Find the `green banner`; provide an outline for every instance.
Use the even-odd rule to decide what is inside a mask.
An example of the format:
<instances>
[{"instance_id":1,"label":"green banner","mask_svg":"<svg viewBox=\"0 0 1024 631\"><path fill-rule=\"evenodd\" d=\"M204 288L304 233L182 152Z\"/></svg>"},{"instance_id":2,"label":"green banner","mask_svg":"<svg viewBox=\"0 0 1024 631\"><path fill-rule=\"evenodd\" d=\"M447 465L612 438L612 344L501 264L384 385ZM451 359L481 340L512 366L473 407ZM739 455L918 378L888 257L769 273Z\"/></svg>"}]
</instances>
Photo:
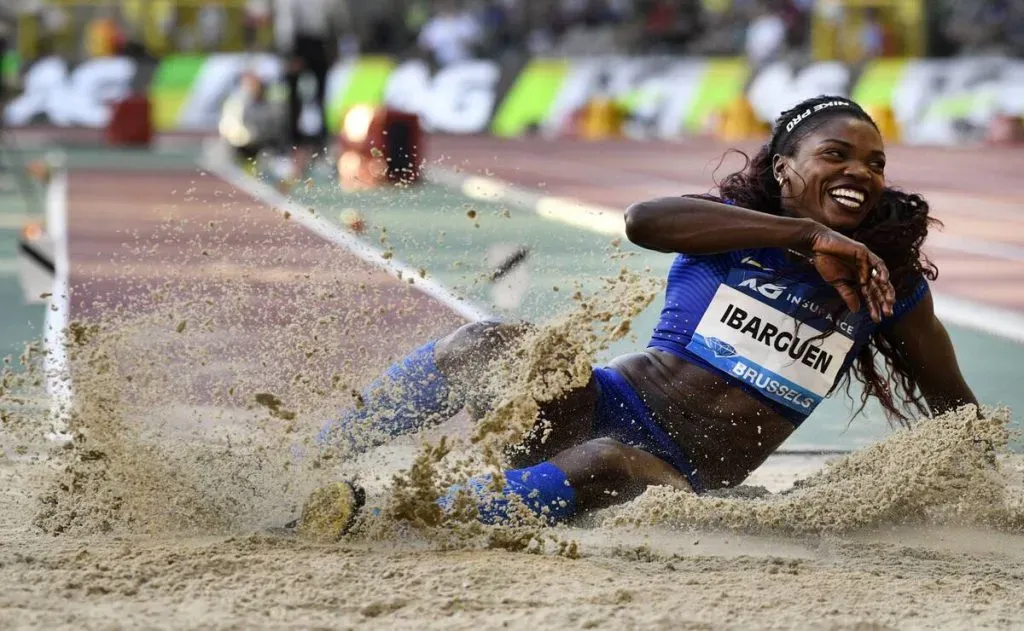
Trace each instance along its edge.
<instances>
[{"instance_id":1,"label":"green banner","mask_svg":"<svg viewBox=\"0 0 1024 631\"><path fill-rule=\"evenodd\" d=\"M149 95L154 126L158 131L174 130L178 127L180 111L189 99L196 79L208 59L203 55L175 55L163 59L157 69L150 87Z\"/></svg>"},{"instance_id":2,"label":"green banner","mask_svg":"<svg viewBox=\"0 0 1024 631\"><path fill-rule=\"evenodd\" d=\"M877 106L891 106L895 89L903 78L907 63L907 59L883 59L870 62L861 74L851 93L851 98L866 108Z\"/></svg>"},{"instance_id":3,"label":"green banner","mask_svg":"<svg viewBox=\"0 0 1024 631\"><path fill-rule=\"evenodd\" d=\"M327 119L328 127L331 132L336 132L340 129L342 117L346 111L354 105L363 104L378 105L384 102L387 82L395 65L393 58L372 56L356 59L347 70L347 79L336 93L330 96L327 105Z\"/></svg>"},{"instance_id":4,"label":"green banner","mask_svg":"<svg viewBox=\"0 0 1024 631\"><path fill-rule=\"evenodd\" d=\"M497 107L491 129L494 134L501 137L517 136L526 132L529 127L543 123L547 118L569 71L569 62L564 60L533 60L525 67L515 81L503 102Z\"/></svg>"},{"instance_id":5,"label":"green banner","mask_svg":"<svg viewBox=\"0 0 1024 631\"><path fill-rule=\"evenodd\" d=\"M712 59L707 61L703 78L698 86L690 109L683 122L684 131L698 133L703 131L710 116L722 110L737 98L743 95L750 72L748 64L743 59Z\"/></svg>"},{"instance_id":6,"label":"green banner","mask_svg":"<svg viewBox=\"0 0 1024 631\"><path fill-rule=\"evenodd\" d=\"M11 51L4 54L0 59L0 76L6 82L11 83L15 81L18 76L21 64L19 54L15 51Z\"/></svg>"}]
</instances>

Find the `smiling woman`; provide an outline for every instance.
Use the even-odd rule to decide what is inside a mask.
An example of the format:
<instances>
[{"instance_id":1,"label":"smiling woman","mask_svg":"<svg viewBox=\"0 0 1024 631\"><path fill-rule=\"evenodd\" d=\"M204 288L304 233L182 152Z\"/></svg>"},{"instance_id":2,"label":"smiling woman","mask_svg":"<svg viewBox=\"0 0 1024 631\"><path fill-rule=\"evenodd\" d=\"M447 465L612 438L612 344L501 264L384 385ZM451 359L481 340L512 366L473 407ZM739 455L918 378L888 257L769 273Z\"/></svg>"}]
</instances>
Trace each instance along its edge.
<instances>
[{"instance_id":1,"label":"smiling woman","mask_svg":"<svg viewBox=\"0 0 1024 631\"><path fill-rule=\"evenodd\" d=\"M510 466L497 490L489 477L473 479L463 488L453 488L437 502L448 511L465 491L480 496L479 518L489 523L506 519L513 495L549 522L565 521L578 512L628 500L654 484L701 492L742 483L851 374L865 385L864 397L875 396L894 420L904 422L908 406L935 414L977 401L961 375L948 336L934 314L927 281L937 273L920 251L931 220L924 199L886 187L884 143L873 121L856 103L839 97L819 97L782 114L771 141L741 170L721 182L718 197L703 195L662 198L633 204L626 212L626 234L637 246L676 255L669 273L661 316L647 348L593 369L588 383L540 404L536 426L509 457ZM391 368L363 394L364 405L324 429L321 440L348 444L359 427L392 437L449 418L466 406L485 412L489 362L514 349L531 326L520 323L475 322L422 347Z\"/></svg>"}]
</instances>

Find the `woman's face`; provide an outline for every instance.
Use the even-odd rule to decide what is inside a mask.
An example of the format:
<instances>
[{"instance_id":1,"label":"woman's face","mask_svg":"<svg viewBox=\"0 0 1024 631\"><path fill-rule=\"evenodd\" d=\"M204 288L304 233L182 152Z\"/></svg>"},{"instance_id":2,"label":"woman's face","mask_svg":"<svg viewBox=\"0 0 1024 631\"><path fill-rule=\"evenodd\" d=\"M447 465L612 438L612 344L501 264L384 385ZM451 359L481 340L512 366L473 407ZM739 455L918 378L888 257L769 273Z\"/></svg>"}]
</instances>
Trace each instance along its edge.
<instances>
[{"instance_id":1,"label":"woman's face","mask_svg":"<svg viewBox=\"0 0 1024 631\"><path fill-rule=\"evenodd\" d=\"M782 176L782 207L794 214L813 219L837 231L851 231L861 224L870 211L880 200L885 184L884 172L885 160L883 141L878 131L868 122L849 116L839 116L827 121L823 125L800 141L794 156L777 158L774 167L776 177Z\"/></svg>"}]
</instances>

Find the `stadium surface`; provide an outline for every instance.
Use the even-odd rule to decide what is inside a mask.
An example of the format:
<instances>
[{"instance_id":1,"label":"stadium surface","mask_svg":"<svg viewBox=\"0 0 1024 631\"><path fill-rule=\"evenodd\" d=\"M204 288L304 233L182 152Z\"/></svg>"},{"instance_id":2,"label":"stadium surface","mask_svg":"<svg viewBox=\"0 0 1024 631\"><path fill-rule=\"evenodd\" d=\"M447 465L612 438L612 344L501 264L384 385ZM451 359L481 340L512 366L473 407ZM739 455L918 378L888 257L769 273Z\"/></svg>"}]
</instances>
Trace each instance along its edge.
<instances>
[{"instance_id":1,"label":"stadium surface","mask_svg":"<svg viewBox=\"0 0 1024 631\"><path fill-rule=\"evenodd\" d=\"M424 317L433 333L462 321L450 309L403 282L376 271L344 249L296 225L289 242L295 256L286 264L270 269L265 258L253 255L262 227L279 231L284 200L252 182L243 193L196 167L199 150L187 147L157 153L70 148L70 236L74 308L79 314L112 291L142 291L169 277L190 278L212 295L239 278L279 289L269 308L287 310L287 293L301 291L302 274L316 271L319 262L330 259L332 270L344 269L351 258L351 282L370 279L391 304L416 307L403 312L393 309L386 327L396 334L377 348L370 363L380 364L421 340ZM355 208L367 223L362 238L395 258L495 316L541 320L569 308L576 283L589 290L624 266L662 276L672 259L624 244L612 245L612 237L550 220L511 205L481 202L434 182L411 188L342 193L325 170L309 185L295 189L292 207L332 223L344 234L342 211ZM903 186L928 192L947 228L932 254L943 272L935 290L1008 309L1024 310L1024 231L1013 207L1023 196L1013 190L1011 162L992 152L935 152L899 148L891 158L894 179ZM570 142L506 141L478 138L430 138L429 155L442 168L459 167L553 194L620 208L637 199L709 188L718 148L690 143L617 144L604 147ZM950 326L967 378L983 401L1024 409L1024 397L1015 383L1024 346L956 326ZM872 441L888 430L876 410L850 424L847 401L830 401L787 443L786 448L848 449ZM3 309L4 348L15 349L38 328L42 308ZM202 233L210 221L235 227L212 263L188 250L189 239ZM607 356L643 346L657 313L657 302L634 323L635 339L627 339L608 351ZM490 278L501 261L523 245L530 251L516 273L495 284ZM189 220L175 241L154 242L159 224L170 216ZM966 160L983 175L957 183L956 168ZM156 247L135 250L131 264L124 258L142 236ZM15 225L25 213L5 204L3 216ZM8 273L0 280L15 297L16 279ZM260 330L244 330L239 339L257 339ZM982 256L976 249L991 245L996 255ZM353 308L349 305L325 303L324 310ZM925 156L934 161L935 169L923 167ZM508 301L505 308L495 307L495 299ZM7 230L4 248L16 233ZM236 359L246 359L242 344Z\"/></svg>"}]
</instances>

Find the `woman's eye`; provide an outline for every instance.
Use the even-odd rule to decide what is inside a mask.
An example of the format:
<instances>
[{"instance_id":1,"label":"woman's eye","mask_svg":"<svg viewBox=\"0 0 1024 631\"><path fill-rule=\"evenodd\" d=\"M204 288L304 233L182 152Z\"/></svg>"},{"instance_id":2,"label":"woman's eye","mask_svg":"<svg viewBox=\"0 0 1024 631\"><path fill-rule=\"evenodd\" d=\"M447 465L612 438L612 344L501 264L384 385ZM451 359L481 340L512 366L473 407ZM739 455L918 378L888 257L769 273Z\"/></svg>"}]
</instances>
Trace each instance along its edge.
<instances>
[{"instance_id":1,"label":"woman's eye","mask_svg":"<svg viewBox=\"0 0 1024 631\"><path fill-rule=\"evenodd\" d=\"M825 155L831 157L842 159L844 157L842 153L838 150L834 149L830 149L825 151Z\"/></svg>"},{"instance_id":2,"label":"woman's eye","mask_svg":"<svg viewBox=\"0 0 1024 631\"><path fill-rule=\"evenodd\" d=\"M872 169L880 172L884 171L886 164L883 162L876 161L869 164Z\"/></svg>"}]
</instances>

